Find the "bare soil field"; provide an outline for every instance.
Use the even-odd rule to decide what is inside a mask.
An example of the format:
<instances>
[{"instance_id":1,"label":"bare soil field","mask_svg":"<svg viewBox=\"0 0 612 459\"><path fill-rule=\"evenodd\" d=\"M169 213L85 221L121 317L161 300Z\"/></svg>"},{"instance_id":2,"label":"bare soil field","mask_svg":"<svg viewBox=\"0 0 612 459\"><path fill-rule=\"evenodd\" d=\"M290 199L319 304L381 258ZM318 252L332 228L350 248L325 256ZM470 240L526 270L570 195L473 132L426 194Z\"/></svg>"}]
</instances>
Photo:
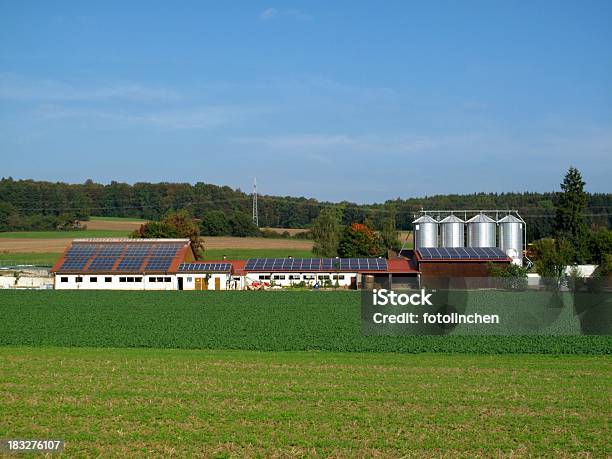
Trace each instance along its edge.
<instances>
[{"instance_id":1,"label":"bare soil field","mask_svg":"<svg viewBox=\"0 0 612 459\"><path fill-rule=\"evenodd\" d=\"M313 242L309 240L276 239L262 238L251 238L229 237L203 237L205 249L226 248L249 249L289 249L308 250L312 249Z\"/></svg>"},{"instance_id":2,"label":"bare soil field","mask_svg":"<svg viewBox=\"0 0 612 459\"><path fill-rule=\"evenodd\" d=\"M308 231L308 229L302 228L277 228L268 227L264 228L260 228L263 230L268 230L276 232L280 234L287 232L292 236L299 233L306 232Z\"/></svg>"},{"instance_id":3,"label":"bare soil field","mask_svg":"<svg viewBox=\"0 0 612 459\"><path fill-rule=\"evenodd\" d=\"M257 238L222 237L205 237L204 240L205 249L285 249L312 250L313 241L305 240L275 239ZM39 239L19 238L0 238L0 252L17 253L36 253L63 252L72 240L72 238Z\"/></svg>"},{"instance_id":4,"label":"bare soil field","mask_svg":"<svg viewBox=\"0 0 612 459\"><path fill-rule=\"evenodd\" d=\"M73 240L69 238L37 239L21 238L5 238L0 240L0 252L4 252L13 253L17 252L22 253L34 253L57 252L63 252L68 245Z\"/></svg>"}]
</instances>

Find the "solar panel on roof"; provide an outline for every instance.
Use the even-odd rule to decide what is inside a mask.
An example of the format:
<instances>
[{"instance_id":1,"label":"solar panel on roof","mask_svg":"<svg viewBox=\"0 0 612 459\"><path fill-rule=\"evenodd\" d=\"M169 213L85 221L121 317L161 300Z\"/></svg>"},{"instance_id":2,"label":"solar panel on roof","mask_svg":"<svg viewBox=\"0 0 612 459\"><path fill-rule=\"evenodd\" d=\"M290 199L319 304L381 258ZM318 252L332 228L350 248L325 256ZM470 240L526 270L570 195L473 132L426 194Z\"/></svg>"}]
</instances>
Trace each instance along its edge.
<instances>
[{"instance_id":1,"label":"solar panel on roof","mask_svg":"<svg viewBox=\"0 0 612 459\"><path fill-rule=\"evenodd\" d=\"M144 256L140 256L128 257L127 256L122 259L117 268L117 271L140 271L140 268L144 260Z\"/></svg>"},{"instance_id":2,"label":"solar panel on roof","mask_svg":"<svg viewBox=\"0 0 612 459\"><path fill-rule=\"evenodd\" d=\"M494 247L464 247L462 248L420 248L416 249L422 259L426 260L445 259L474 259L478 260L497 259L506 259L507 255L500 248Z\"/></svg>"},{"instance_id":3,"label":"solar panel on roof","mask_svg":"<svg viewBox=\"0 0 612 459\"><path fill-rule=\"evenodd\" d=\"M245 270L250 271L274 271L278 272L287 271L298 271L302 272L315 271L381 271L387 269L387 260L378 258L325 258L321 259L315 258L294 259L290 258L273 258L269 259L248 259L245 265Z\"/></svg>"},{"instance_id":4,"label":"solar panel on roof","mask_svg":"<svg viewBox=\"0 0 612 459\"><path fill-rule=\"evenodd\" d=\"M88 267L87 271L111 271L118 257L103 257L97 256L93 260Z\"/></svg>"},{"instance_id":5,"label":"solar panel on roof","mask_svg":"<svg viewBox=\"0 0 612 459\"><path fill-rule=\"evenodd\" d=\"M82 269L87 263L89 259L89 256L86 257L80 256L76 257L69 257L65 258L59 270L78 270Z\"/></svg>"},{"instance_id":6,"label":"solar panel on roof","mask_svg":"<svg viewBox=\"0 0 612 459\"><path fill-rule=\"evenodd\" d=\"M165 270L169 269L170 265L172 264L173 258L169 257L153 257L148 260L144 270Z\"/></svg>"},{"instance_id":7,"label":"solar panel on roof","mask_svg":"<svg viewBox=\"0 0 612 459\"><path fill-rule=\"evenodd\" d=\"M227 263L183 263L179 265L178 271L192 271L215 272L227 272L231 271L231 264Z\"/></svg>"}]
</instances>

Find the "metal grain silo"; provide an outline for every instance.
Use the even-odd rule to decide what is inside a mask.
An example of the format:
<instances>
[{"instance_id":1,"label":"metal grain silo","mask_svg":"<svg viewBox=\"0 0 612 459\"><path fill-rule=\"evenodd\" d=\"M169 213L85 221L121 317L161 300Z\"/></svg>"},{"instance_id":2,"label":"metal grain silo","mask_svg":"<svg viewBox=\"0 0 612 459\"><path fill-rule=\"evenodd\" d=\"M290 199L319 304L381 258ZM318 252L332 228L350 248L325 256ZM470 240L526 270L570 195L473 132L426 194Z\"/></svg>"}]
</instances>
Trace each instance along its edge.
<instances>
[{"instance_id":1,"label":"metal grain silo","mask_svg":"<svg viewBox=\"0 0 612 459\"><path fill-rule=\"evenodd\" d=\"M507 254L511 256L515 255L517 257L522 259L523 247L523 236L524 230L523 221L512 215L507 215L498 221L499 229L500 248Z\"/></svg>"},{"instance_id":2,"label":"metal grain silo","mask_svg":"<svg viewBox=\"0 0 612 459\"><path fill-rule=\"evenodd\" d=\"M450 215L439 222L440 228L440 247L464 247L465 229L465 221L454 215Z\"/></svg>"},{"instance_id":3,"label":"metal grain silo","mask_svg":"<svg viewBox=\"0 0 612 459\"><path fill-rule=\"evenodd\" d=\"M429 247L438 247L438 221L428 215L424 215L414 221L413 220L414 228L414 248Z\"/></svg>"},{"instance_id":4,"label":"metal grain silo","mask_svg":"<svg viewBox=\"0 0 612 459\"><path fill-rule=\"evenodd\" d=\"M496 247L496 222L485 214L480 214L467 221L468 233L468 246L473 247Z\"/></svg>"}]
</instances>

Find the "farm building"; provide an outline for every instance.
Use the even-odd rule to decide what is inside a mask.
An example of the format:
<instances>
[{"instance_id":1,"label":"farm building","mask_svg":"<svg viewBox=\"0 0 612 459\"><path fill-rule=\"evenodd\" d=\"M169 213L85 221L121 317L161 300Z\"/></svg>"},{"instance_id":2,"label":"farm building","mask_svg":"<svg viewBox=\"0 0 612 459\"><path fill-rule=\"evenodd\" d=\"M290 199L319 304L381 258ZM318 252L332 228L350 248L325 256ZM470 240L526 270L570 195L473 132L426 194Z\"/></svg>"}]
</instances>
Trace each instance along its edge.
<instances>
[{"instance_id":1,"label":"farm building","mask_svg":"<svg viewBox=\"0 0 612 459\"><path fill-rule=\"evenodd\" d=\"M396 259L370 258L261 258L242 260L196 261L189 239L105 239L75 239L51 270L54 277L54 289L172 290L234 290L297 286L312 287L334 287L351 289L370 288L377 286L398 287L418 287L420 279L455 277L487 277L489 263L510 263L511 259L498 248L421 248L404 253Z\"/></svg>"},{"instance_id":2,"label":"farm building","mask_svg":"<svg viewBox=\"0 0 612 459\"><path fill-rule=\"evenodd\" d=\"M106 239L75 239L51 270L54 276L54 288L59 289L82 289L155 290L210 290L249 289L271 287L287 287L293 285L351 288L381 284L390 285L395 277L399 283L405 283L406 279L417 280L418 272L409 260L404 259L388 260L380 258L263 258L244 260L196 261L189 239Z\"/></svg>"}]
</instances>

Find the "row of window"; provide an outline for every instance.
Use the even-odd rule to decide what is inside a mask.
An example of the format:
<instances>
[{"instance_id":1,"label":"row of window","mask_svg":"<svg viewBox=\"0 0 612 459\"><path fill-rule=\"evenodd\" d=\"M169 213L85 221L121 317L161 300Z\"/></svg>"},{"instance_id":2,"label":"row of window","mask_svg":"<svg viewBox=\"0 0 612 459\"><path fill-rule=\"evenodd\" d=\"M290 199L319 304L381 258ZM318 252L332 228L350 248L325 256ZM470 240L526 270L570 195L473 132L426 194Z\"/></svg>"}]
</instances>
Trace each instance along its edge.
<instances>
[{"instance_id":1,"label":"row of window","mask_svg":"<svg viewBox=\"0 0 612 459\"><path fill-rule=\"evenodd\" d=\"M302 280L307 281L315 280L317 276L310 274L301 275L295 274L286 275L282 274L276 274L271 276L266 274L262 274L257 278L260 280L284 280L288 279L289 280L298 281ZM330 278L334 280L345 280L345 275L318 275L318 280L329 280Z\"/></svg>"},{"instance_id":2,"label":"row of window","mask_svg":"<svg viewBox=\"0 0 612 459\"><path fill-rule=\"evenodd\" d=\"M142 282L143 277L131 276L119 276L119 282L124 283ZM150 276L147 280L152 283L166 283L171 282L171 277L161 276L156 277ZM88 278L88 281L92 283L98 283L98 277L93 276ZM78 275L75 279L75 283L83 283L83 277ZM60 277L60 282L65 283L69 282L69 278L65 276ZM104 277L104 283L112 283L112 277L108 277Z\"/></svg>"}]
</instances>

